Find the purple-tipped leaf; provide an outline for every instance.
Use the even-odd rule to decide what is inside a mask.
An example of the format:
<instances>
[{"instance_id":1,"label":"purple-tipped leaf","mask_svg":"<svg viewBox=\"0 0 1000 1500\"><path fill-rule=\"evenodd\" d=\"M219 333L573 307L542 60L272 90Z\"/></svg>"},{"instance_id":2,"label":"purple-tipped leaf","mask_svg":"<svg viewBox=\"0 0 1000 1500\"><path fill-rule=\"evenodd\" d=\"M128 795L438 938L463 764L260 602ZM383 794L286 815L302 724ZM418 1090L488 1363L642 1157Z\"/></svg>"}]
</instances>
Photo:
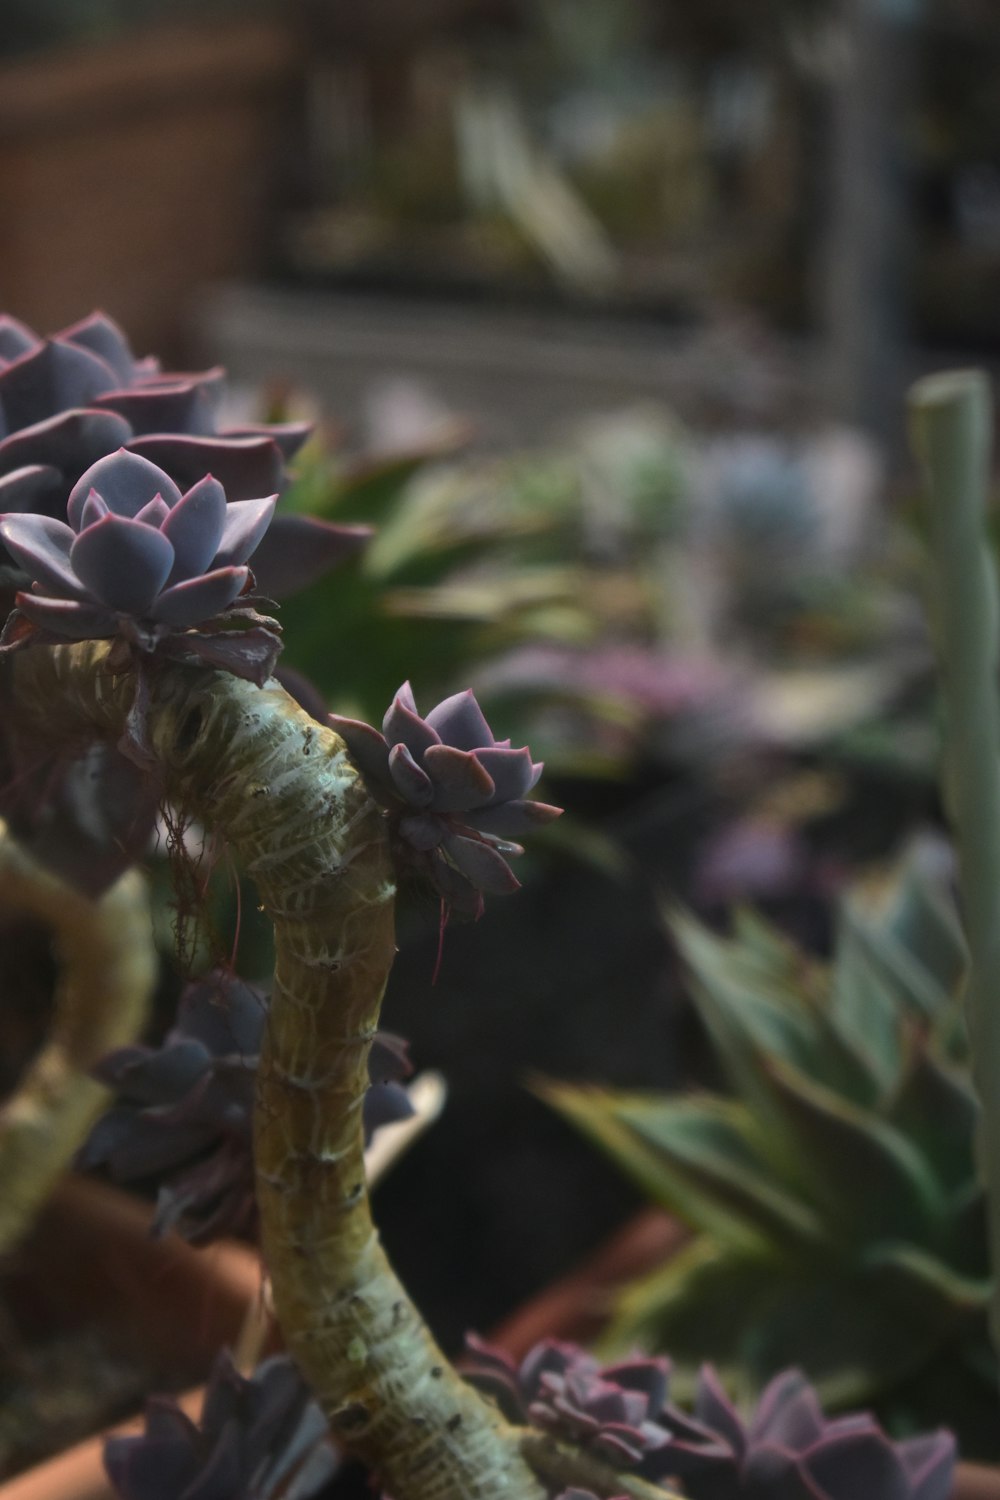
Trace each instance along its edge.
<instances>
[{"instance_id":1,"label":"purple-tipped leaf","mask_svg":"<svg viewBox=\"0 0 1000 1500\"><path fill-rule=\"evenodd\" d=\"M203 573L213 564L228 520L227 511L238 507L227 507L225 491L214 477L207 475L184 494L159 524L174 548L175 562L170 583ZM216 566L224 566L231 562L245 562L245 558L226 558L216 562Z\"/></svg>"},{"instance_id":2,"label":"purple-tipped leaf","mask_svg":"<svg viewBox=\"0 0 1000 1500\"><path fill-rule=\"evenodd\" d=\"M8 430L15 430L69 408L88 407L96 397L114 387L114 373L100 358L88 351L69 344L60 344L49 341L0 369L0 402Z\"/></svg>"},{"instance_id":3,"label":"purple-tipped leaf","mask_svg":"<svg viewBox=\"0 0 1000 1500\"><path fill-rule=\"evenodd\" d=\"M81 601L40 597L27 593L19 593L16 597L17 607L25 617L40 629L73 639L100 639L116 634L117 622L112 612Z\"/></svg>"},{"instance_id":4,"label":"purple-tipped leaf","mask_svg":"<svg viewBox=\"0 0 1000 1500\"><path fill-rule=\"evenodd\" d=\"M121 328L103 312L95 312L60 331L55 338L84 348L97 355L112 371L119 382L126 385L134 375L135 363L128 342Z\"/></svg>"},{"instance_id":5,"label":"purple-tipped leaf","mask_svg":"<svg viewBox=\"0 0 1000 1500\"><path fill-rule=\"evenodd\" d=\"M327 719L328 724L343 740L349 755L363 775L388 791L393 785L389 773L389 748L384 737L365 722L330 713Z\"/></svg>"},{"instance_id":6,"label":"purple-tipped leaf","mask_svg":"<svg viewBox=\"0 0 1000 1500\"><path fill-rule=\"evenodd\" d=\"M31 576L48 587L77 599L85 593L70 564L70 553L76 539L71 527L45 516L12 514L0 518L0 538L11 554Z\"/></svg>"},{"instance_id":7,"label":"purple-tipped leaf","mask_svg":"<svg viewBox=\"0 0 1000 1500\"><path fill-rule=\"evenodd\" d=\"M220 539L213 555L217 567L245 563L254 554L272 521L277 500L277 494L266 498L238 501L226 506ZM254 567L259 587L264 593L268 593L257 572L257 561L255 557Z\"/></svg>"},{"instance_id":8,"label":"purple-tipped leaf","mask_svg":"<svg viewBox=\"0 0 1000 1500\"><path fill-rule=\"evenodd\" d=\"M322 578L329 570L358 554L371 539L371 527L356 525L337 525L308 516L278 514L272 523L254 555L253 567L260 591L268 597L278 599L289 597Z\"/></svg>"},{"instance_id":9,"label":"purple-tipped leaf","mask_svg":"<svg viewBox=\"0 0 1000 1500\"><path fill-rule=\"evenodd\" d=\"M426 723L436 731L443 743L464 750L472 750L493 745L494 741L487 722L471 690L466 690L444 700L429 712Z\"/></svg>"},{"instance_id":10,"label":"purple-tipped leaf","mask_svg":"<svg viewBox=\"0 0 1000 1500\"><path fill-rule=\"evenodd\" d=\"M494 796L494 782L473 751L455 749L449 745L436 745L429 748L423 755L423 765L433 784L433 809L443 813L464 812L481 806Z\"/></svg>"},{"instance_id":11,"label":"purple-tipped leaf","mask_svg":"<svg viewBox=\"0 0 1000 1500\"><path fill-rule=\"evenodd\" d=\"M137 438L157 433L182 432L197 436L211 436L214 428L213 403L201 383L190 381L111 391L95 399L94 404L100 409L113 411L126 420L133 436Z\"/></svg>"},{"instance_id":12,"label":"purple-tipped leaf","mask_svg":"<svg viewBox=\"0 0 1000 1500\"><path fill-rule=\"evenodd\" d=\"M80 534L75 540L70 555L73 570L90 595L114 611L140 617L146 614L170 574L174 561L174 549L165 535L122 514L109 514Z\"/></svg>"},{"instance_id":13,"label":"purple-tipped leaf","mask_svg":"<svg viewBox=\"0 0 1000 1500\"><path fill-rule=\"evenodd\" d=\"M389 769L395 788L400 796L413 807L426 807L430 805L434 796L434 785L431 779L417 763L406 744L395 744L389 754Z\"/></svg>"},{"instance_id":14,"label":"purple-tipped leaf","mask_svg":"<svg viewBox=\"0 0 1000 1500\"><path fill-rule=\"evenodd\" d=\"M192 627L210 619L219 614L240 595L247 583L249 572L246 567L224 567L168 587L156 597L149 609L150 617L158 622L177 627Z\"/></svg>"},{"instance_id":15,"label":"purple-tipped leaf","mask_svg":"<svg viewBox=\"0 0 1000 1500\"><path fill-rule=\"evenodd\" d=\"M122 448L100 460L89 468L72 488L67 504L67 518L71 526L78 531L82 523L83 507L91 491L96 489L112 512L123 517L134 518L143 507L158 494L171 507L181 499L181 492L159 467L143 458Z\"/></svg>"},{"instance_id":16,"label":"purple-tipped leaf","mask_svg":"<svg viewBox=\"0 0 1000 1500\"><path fill-rule=\"evenodd\" d=\"M471 883L475 888L488 894L507 894L519 889L520 883L502 856L488 844L459 835L448 835L444 841L444 847L458 869Z\"/></svg>"}]
</instances>

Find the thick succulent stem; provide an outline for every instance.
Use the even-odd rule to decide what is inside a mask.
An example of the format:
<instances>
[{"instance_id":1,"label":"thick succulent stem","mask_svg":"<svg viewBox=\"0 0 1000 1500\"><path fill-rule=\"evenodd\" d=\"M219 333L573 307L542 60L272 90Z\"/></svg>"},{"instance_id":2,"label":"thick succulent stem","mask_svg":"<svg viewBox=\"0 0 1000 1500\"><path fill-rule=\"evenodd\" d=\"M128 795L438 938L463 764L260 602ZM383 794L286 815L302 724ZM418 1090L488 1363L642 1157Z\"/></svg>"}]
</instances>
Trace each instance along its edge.
<instances>
[{"instance_id":1,"label":"thick succulent stem","mask_svg":"<svg viewBox=\"0 0 1000 1500\"><path fill-rule=\"evenodd\" d=\"M50 929L60 962L52 1019L44 1045L0 1111L0 1255L10 1250L27 1231L60 1175L65 1171L107 1101L108 1092L88 1075L103 1054L136 1038L145 1020L157 968L145 881L132 871L96 901L78 892L36 862L0 824L0 909L36 920Z\"/></svg>"},{"instance_id":2,"label":"thick succulent stem","mask_svg":"<svg viewBox=\"0 0 1000 1500\"><path fill-rule=\"evenodd\" d=\"M1000 705L997 682L1000 641L997 582L985 530L990 469L992 405L988 378L981 372L961 371L920 381L910 395L913 441L925 473L929 537L928 556L932 619L946 720L943 789L958 848L964 925L970 953L966 1003L971 1042L973 1075L982 1111L979 1150L980 1171L986 1187L995 1288L990 1320L993 1342L1000 1351L1000 933Z\"/></svg>"},{"instance_id":3,"label":"thick succulent stem","mask_svg":"<svg viewBox=\"0 0 1000 1500\"><path fill-rule=\"evenodd\" d=\"M542 1500L545 1490L521 1455L519 1434L453 1372L395 1276L372 1225L364 1176L361 1107L367 1083L367 1059L394 950L394 884L384 820L349 762L340 738L312 721L275 683L261 689L226 674L171 664L151 676L146 731L170 801L223 835L255 882L276 929L276 968L267 1035L259 1069L255 1124L257 1187L264 1249L282 1333L327 1413L337 1440L373 1466L396 1500ZM108 671L105 645L26 649L9 660L11 703L20 733L119 738L135 693L135 678Z\"/></svg>"}]
</instances>

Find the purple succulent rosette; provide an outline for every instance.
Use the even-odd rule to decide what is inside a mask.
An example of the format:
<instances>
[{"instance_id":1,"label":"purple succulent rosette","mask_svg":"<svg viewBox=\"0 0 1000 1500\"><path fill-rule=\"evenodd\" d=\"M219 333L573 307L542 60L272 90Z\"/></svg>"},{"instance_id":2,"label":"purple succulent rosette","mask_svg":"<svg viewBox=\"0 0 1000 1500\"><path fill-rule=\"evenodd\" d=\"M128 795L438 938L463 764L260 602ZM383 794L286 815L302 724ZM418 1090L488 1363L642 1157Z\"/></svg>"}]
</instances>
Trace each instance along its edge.
<instances>
[{"instance_id":1,"label":"purple succulent rosette","mask_svg":"<svg viewBox=\"0 0 1000 1500\"><path fill-rule=\"evenodd\" d=\"M123 446L157 464L185 491L212 472L234 502L285 489L287 464L309 434L306 424L277 424L219 429L217 419L224 373L217 369L192 374L162 372L156 359L136 359L121 329L103 313L96 313L44 340L14 318L0 315L0 509L65 518L68 495L83 473L99 459ZM255 569L262 592L279 598L307 585L363 546L371 534L369 527L339 526L309 516L279 516L261 548Z\"/></svg>"},{"instance_id":2,"label":"purple succulent rosette","mask_svg":"<svg viewBox=\"0 0 1000 1500\"><path fill-rule=\"evenodd\" d=\"M512 1421L532 1424L594 1453L619 1468L704 1500L882 1500L949 1500L956 1453L954 1437L945 1430L893 1443L868 1412L827 1419L807 1378L797 1369L781 1373L766 1386L749 1421L741 1416L710 1365L701 1370L693 1411L688 1413L669 1401L670 1361L646 1358L603 1367L576 1346L550 1340L535 1347L519 1365L502 1352L471 1338L463 1368L469 1379L493 1395Z\"/></svg>"},{"instance_id":3,"label":"purple succulent rosette","mask_svg":"<svg viewBox=\"0 0 1000 1500\"><path fill-rule=\"evenodd\" d=\"M229 502L221 484L209 474L182 494L169 475L148 460L123 449L96 462L81 477L69 495L66 522L35 514L9 513L0 516L0 539L33 581L32 592L19 592L16 601L21 616L48 638L95 639L121 635L145 652L154 651L165 638L217 621L247 589L251 575L247 564L271 522L277 496ZM276 623L267 621L271 640L270 671L278 648ZM253 614L241 623L261 627L266 618ZM214 653L192 640L187 645L210 658Z\"/></svg>"},{"instance_id":4,"label":"purple succulent rosette","mask_svg":"<svg viewBox=\"0 0 1000 1500\"><path fill-rule=\"evenodd\" d=\"M99 1063L93 1074L115 1092L116 1102L97 1123L79 1158L81 1167L105 1169L119 1183L155 1178L160 1184L152 1232L161 1235L177 1228L191 1243L202 1244L223 1234L247 1231L254 1223L252 1120L255 1076L267 1013L265 992L220 969L186 987L180 1000L176 1024L159 1047L136 1045L115 1050ZM377 1033L369 1057L370 1086L364 1100L365 1143L380 1126L409 1116L413 1111L401 1082L411 1071L405 1042L389 1033Z\"/></svg>"},{"instance_id":5,"label":"purple succulent rosette","mask_svg":"<svg viewBox=\"0 0 1000 1500\"><path fill-rule=\"evenodd\" d=\"M711 1365L701 1370L692 1417L670 1407L664 1415L674 1434L670 1450L670 1472L687 1488L708 1500L729 1500L730 1495L779 1500L852 1500L863 1495L874 1500L948 1500L956 1454L953 1435L942 1431L893 1443L868 1412L830 1418L824 1416L815 1392L801 1371L792 1369L779 1374L766 1386L749 1421L744 1421L725 1392Z\"/></svg>"},{"instance_id":6,"label":"purple succulent rosette","mask_svg":"<svg viewBox=\"0 0 1000 1500\"><path fill-rule=\"evenodd\" d=\"M330 714L329 723L341 736L374 795L389 809L398 839L409 861L424 869L444 899L455 910L480 912L483 894L503 894L520 887L507 859L524 851L513 839L558 817L562 809L527 799L543 770L526 748L513 749L510 740L496 740L471 690L448 697L422 718L418 712L409 682L398 691L383 721L382 733L362 722Z\"/></svg>"},{"instance_id":7,"label":"purple succulent rosette","mask_svg":"<svg viewBox=\"0 0 1000 1500\"><path fill-rule=\"evenodd\" d=\"M574 1345L549 1339L535 1346L518 1367L506 1354L469 1335L461 1369L469 1380L495 1397L510 1421L535 1425L592 1453L596 1457L620 1469L640 1468L647 1456L661 1453L670 1441L670 1430L659 1420L667 1398L670 1367L663 1359L638 1359L602 1368L597 1360Z\"/></svg>"},{"instance_id":8,"label":"purple succulent rosette","mask_svg":"<svg viewBox=\"0 0 1000 1500\"><path fill-rule=\"evenodd\" d=\"M227 1350L218 1357L205 1396L200 1422L194 1423L171 1398L159 1397L148 1401L143 1434L108 1438L103 1459L111 1484L122 1500L276 1500L305 1500L322 1489L340 1465L321 1412L291 1360L282 1354L265 1360L249 1378L239 1375Z\"/></svg>"}]
</instances>

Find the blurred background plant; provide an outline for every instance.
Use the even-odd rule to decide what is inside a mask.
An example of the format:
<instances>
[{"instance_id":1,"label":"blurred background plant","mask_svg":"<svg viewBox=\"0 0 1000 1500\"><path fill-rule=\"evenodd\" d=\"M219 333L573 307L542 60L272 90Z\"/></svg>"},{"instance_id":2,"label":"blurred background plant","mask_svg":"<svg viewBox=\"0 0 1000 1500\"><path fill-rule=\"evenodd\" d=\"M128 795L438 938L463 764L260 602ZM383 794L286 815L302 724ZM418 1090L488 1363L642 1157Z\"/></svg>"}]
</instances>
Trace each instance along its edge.
<instances>
[{"instance_id":1,"label":"blurred background plant","mask_svg":"<svg viewBox=\"0 0 1000 1500\"><path fill-rule=\"evenodd\" d=\"M950 855L936 839L916 845L897 870L855 886L841 904L832 958L820 961L747 909L735 915L732 936L721 937L684 912L672 912L669 924L691 979L691 993L730 1092L660 1095L551 1083L538 1085L540 1094L605 1150L657 1202L691 1228L695 1235L668 1263L621 1292L601 1344L605 1351L670 1350L690 1382L701 1359L712 1358L744 1391L755 1391L787 1364L801 1365L833 1406L872 1404L896 1433L914 1430L932 1411L955 1427L968 1454L996 1458L996 1365L985 1328L991 1286L983 1196L972 1159L976 1111L958 992L966 957L949 888Z\"/></svg>"}]
</instances>

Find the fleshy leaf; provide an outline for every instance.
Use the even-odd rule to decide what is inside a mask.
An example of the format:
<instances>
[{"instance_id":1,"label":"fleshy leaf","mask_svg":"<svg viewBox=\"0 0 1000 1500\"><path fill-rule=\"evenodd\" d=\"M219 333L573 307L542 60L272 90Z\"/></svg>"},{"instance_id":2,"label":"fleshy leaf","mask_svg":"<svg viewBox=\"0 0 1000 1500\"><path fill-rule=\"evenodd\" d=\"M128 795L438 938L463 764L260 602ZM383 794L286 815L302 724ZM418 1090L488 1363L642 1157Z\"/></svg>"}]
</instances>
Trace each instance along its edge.
<instances>
[{"instance_id":1,"label":"fleshy leaf","mask_svg":"<svg viewBox=\"0 0 1000 1500\"><path fill-rule=\"evenodd\" d=\"M181 493L156 465L123 448L92 465L72 488L67 503L67 517L70 525L78 531L81 525L83 507L92 489L97 490L112 512L121 517L134 517L154 495L160 494L168 505L173 506L181 499Z\"/></svg>"},{"instance_id":2,"label":"fleshy leaf","mask_svg":"<svg viewBox=\"0 0 1000 1500\"><path fill-rule=\"evenodd\" d=\"M145 614L165 582L174 563L174 550L166 536L121 514L109 514L80 534L74 542L70 556L75 573L90 594L110 609L138 617Z\"/></svg>"}]
</instances>

